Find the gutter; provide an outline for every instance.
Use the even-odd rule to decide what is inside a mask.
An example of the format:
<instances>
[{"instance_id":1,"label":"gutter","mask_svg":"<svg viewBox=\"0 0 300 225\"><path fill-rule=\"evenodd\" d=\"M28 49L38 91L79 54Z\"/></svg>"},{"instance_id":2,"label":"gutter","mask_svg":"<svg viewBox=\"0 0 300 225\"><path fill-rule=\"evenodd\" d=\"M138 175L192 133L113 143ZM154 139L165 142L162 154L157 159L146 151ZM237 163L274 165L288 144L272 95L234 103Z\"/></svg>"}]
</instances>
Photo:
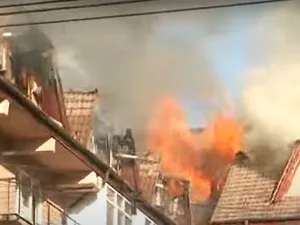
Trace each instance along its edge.
<instances>
[{"instance_id":1,"label":"gutter","mask_svg":"<svg viewBox=\"0 0 300 225\"><path fill-rule=\"evenodd\" d=\"M2 77L0 77L0 90L7 94L9 99L16 102L29 112L32 116L49 128L49 129L53 134L56 139L63 145L74 155L94 171L96 172L96 174L104 179L106 178L109 184L115 189L129 199L133 199L133 196L135 192L122 178L118 176L116 172L112 171L111 168L102 162L92 153L73 138L62 128L49 118L44 112L40 110L25 96L21 92ZM176 223L174 222L161 212L153 207L145 200L140 197L136 200L136 204L139 209L153 220L155 223L163 225L176 225Z\"/></svg>"}]
</instances>

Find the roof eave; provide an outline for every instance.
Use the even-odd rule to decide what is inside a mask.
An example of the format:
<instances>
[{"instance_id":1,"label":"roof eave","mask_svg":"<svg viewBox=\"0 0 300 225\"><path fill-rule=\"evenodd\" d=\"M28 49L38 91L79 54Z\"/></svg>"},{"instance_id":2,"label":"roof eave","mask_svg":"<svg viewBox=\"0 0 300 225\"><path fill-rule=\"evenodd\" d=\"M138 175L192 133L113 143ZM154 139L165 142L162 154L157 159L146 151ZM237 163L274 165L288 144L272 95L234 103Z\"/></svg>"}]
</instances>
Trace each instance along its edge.
<instances>
[{"instance_id":1,"label":"roof eave","mask_svg":"<svg viewBox=\"0 0 300 225\"><path fill-rule=\"evenodd\" d=\"M64 130L48 117L45 113L40 110L28 99L18 90L2 77L0 79L0 89L5 92L22 106L28 110L34 117L42 123L45 124L58 140L65 144L69 147L68 150L85 163L94 171L104 179L108 173L109 175L107 181L110 185L118 191L123 194L127 197L132 198L131 194L135 191L127 185L119 176L106 165L98 159L89 151L74 139ZM149 203L142 199L140 199L137 203L138 208L150 217L154 221L158 224L169 225L175 225L175 223L161 212L154 208Z\"/></svg>"}]
</instances>

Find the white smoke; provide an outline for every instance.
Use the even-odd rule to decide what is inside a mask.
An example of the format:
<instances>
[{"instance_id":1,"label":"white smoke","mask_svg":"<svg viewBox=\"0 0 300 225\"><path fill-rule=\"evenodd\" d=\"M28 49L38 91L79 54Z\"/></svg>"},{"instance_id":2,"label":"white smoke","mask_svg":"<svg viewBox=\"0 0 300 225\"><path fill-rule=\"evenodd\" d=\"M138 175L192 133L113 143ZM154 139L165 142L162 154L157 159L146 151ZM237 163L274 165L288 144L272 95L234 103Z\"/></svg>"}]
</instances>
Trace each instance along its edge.
<instances>
[{"instance_id":1,"label":"white smoke","mask_svg":"<svg viewBox=\"0 0 300 225\"><path fill-rule=\"evenodd\" d=\"M296 44L300 39L300 29L294 25L296 21L300 21L299 8L299 4L294 4L289 7L277 8L266 14L265 18L258 25L258 37L262 38L269 36L269 46L264 46L258 45L252 47L259 48L264 58L264 62L247 71L244 88L242 89L240 115L249 124L250 128L245 137L246 145L249 150L249 155L255 159L260 165L267 169L276 169L280 170L292 150L288 146L300 137L300 122L299 118L300 112L300 105L298 105L300 98L300 46Z\"/></svg>"}]
</instances>

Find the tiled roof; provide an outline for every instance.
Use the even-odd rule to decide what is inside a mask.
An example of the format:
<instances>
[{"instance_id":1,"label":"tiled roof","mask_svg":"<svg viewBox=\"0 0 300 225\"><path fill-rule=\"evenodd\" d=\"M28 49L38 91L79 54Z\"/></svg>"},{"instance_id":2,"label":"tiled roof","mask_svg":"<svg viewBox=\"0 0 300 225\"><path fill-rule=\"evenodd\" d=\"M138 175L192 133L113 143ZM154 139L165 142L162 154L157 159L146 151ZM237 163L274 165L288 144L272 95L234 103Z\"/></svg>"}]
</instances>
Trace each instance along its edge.
<instances>
[{"instance_id":1,"label":"tiled roof","mask_svg":"<svg viewBox=\"0 0 300 225\"><path fill-rule=\"evenodd\" d=\"M97 90L89 91L77 91L71 90L64 93L64 99L66 111L66 115L69 121L70 129L72 136L78 141L85 146L87 146L90 133L92 126L93 119L97 102L98 96Z\"/></svg>"},{"instance_id":2,"label":"tiled roof","mask_svg":"<svg viewBox=\"0 0 300 225\"><path fill-rule=\"evenodd\" d=\"M263 173L252 166L250 160L246 159L243 163L238 162L231 167L229 171L228 176L221 195L213 214L211 222L216 223L232 222L245 220L262 221L274 221L282 219L291 219L295 217L300 217L300 198L296 197L287 197L279 201L273 202L271 200L278 183L278 179L272 178L271 174Z\"/></svg>"}]
</instances>

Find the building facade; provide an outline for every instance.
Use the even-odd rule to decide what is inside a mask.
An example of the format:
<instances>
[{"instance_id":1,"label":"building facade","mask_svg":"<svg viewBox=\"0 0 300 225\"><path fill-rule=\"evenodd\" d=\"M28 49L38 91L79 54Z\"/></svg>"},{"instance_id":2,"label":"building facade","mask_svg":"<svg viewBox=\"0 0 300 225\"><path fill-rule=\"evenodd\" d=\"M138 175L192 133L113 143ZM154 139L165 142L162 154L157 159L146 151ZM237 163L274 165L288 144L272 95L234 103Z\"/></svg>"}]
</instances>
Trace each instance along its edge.
<instances>
[{"instance_id":1,"label":"building facade","mask_svg":"<svg viewBox=\"0 0 300 225\"><path fill-rule=\"evenodd\" d=\"M97 92L82 93L74 92L63 93L62 86L51 56L54 50L50 41L40 31L32 29L25 36L1 40L0 113L0 152L1 156L0 167L0 224L55 224L59 225L88 224L105 224L109 225L130 224L174 224L164 214L150 205L129 186L120 176L107 165L100 161L92 152L87 149L92 139L91 131L92 119L89 114L94 108ZM87 204L90 198L96 199L93 203Z\"/></svg>"}]
</instances>

